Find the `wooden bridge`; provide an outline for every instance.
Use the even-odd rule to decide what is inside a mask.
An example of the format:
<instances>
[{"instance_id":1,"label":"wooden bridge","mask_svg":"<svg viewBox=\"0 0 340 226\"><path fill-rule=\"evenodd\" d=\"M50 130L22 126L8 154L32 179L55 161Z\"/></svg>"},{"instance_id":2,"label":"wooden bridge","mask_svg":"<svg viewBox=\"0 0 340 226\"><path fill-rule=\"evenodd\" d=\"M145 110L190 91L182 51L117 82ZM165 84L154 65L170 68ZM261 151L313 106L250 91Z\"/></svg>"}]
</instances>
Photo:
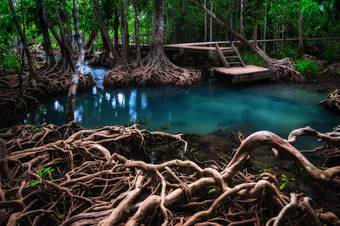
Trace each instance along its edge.
<instances>
[{"instance_id":1,"label":"wooden bridge","mask_svg":"<svg viewBox=\"0 0 340 226\"><path fill-rule=\"evenodd\" d=\"M245 65L238 51L233 42L224 42L212 42L190 43L177 44L167 45L164 46L164 50L167 51L179 52L182 55L189 54L194 55L198 54L202 55L207 54L209 58L214 60L218 63L222 62L224 67L217 67L215 64L212 69L214 74L218 76L222 76L228 79L233 83L241 83L257 81L270 79L272 75L270 74L269 69L252 65ZM221 46L228 44L230 46Z\"/></svg>"}]
</instances>

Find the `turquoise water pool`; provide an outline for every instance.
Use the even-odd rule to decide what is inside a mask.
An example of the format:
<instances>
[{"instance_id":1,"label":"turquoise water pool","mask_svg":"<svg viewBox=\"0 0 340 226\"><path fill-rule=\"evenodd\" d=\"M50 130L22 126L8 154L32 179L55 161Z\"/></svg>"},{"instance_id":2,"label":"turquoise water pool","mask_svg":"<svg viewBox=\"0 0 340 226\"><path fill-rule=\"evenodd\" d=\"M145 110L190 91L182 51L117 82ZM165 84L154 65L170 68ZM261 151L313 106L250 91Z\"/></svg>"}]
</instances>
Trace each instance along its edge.
<instances>
[{"instance_id":1,"label":"turquoise water pool","mask_svg":"<svg viewBox=\"0 0 340 226\"><path fill-rule=\"evenodd\" d=\"M143 123L140 127L152 130L157 130L161 128L167 128L167 132L176 133L183 132L201 134L206 134L219 129L225 130L229 129L238 130L247 134L260 130L269 130L286 138L293 129L309 126L322 132L327 132L340 123L340 116L316 104L327 96L329 90L303 85L273 84L264 84L235 87L229 86L216 79L211 79L197 87L189 89L183 89L168 87L159 87L137 88L133 87L104 89L102 85L103 74L109 69L97 67L93 68L86 66L84 71L91 71L97 84L90 92L78 94L76 101L75 118L81 125L87 128L92 128L110 125L125 125L137 122ZM40 126L43 122L60 125L64 123L66 104L66 96L53 99L33 109L17 123L28 123Z\"/></svg>"}]
</instances>

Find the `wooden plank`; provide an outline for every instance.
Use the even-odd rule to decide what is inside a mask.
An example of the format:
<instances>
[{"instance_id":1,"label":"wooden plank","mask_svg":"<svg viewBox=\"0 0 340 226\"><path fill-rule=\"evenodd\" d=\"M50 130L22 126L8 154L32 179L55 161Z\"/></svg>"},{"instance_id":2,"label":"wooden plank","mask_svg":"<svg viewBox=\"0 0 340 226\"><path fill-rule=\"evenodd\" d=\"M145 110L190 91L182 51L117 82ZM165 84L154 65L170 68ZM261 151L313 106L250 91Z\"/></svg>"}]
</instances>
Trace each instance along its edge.
<instances>
[{"instance_id":1,"label":"wooden plank","mask_svg":"<svg viewBox=\"0 0 340 226\"><path fill-rule=\"evenodd\" d=\"M273 76L268 68L265 68L252 65L247 65L244 67L231 67L233 68L217 67L213 68L214 71L223 76L225 76L230 79L230 81L234 84L239 83L243 83L254 82L264 80L268 80L273 78Z\"/></svg>"},{"instance_id":2,"label":"wooden plank","mask_svg":"<svg viewBox=\"0 0 340 226\"><path fill-rule=\"evenodd\" d=\"M232 47L236 52L236 54L237 54L239 59L242 64L243 67L245 67L245 65L241 57L238 52L237 48L234 46L233 41L231 45Z\"/></svg>"},{"instance_id":3,"label":"wooden plank","mask_svg":"<svg viewBox=\"0 0 340 226\"><path fill-rule=\"evenodd\" d=\"M223 54L219 46L217 45L219 44L215 44L215 47L217 52L220 57L220 58L222 61L225 67L230 68L230 67Z\"/></svg>"}]
</instances>

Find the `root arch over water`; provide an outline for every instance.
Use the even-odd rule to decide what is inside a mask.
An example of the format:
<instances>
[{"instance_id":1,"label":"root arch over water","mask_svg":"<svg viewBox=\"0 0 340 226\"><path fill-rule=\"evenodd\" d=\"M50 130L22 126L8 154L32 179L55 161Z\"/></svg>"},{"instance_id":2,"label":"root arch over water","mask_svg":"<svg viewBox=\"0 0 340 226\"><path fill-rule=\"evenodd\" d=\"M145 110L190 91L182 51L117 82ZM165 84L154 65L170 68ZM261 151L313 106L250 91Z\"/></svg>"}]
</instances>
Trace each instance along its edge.
<instances>
[{"instance_id":1,"label":"root arch over water","mask_svg":"<svg viewBox=\"0 0 340 226\"><path fill-rule=\"evenodd\" d=\"M176 143L178 148L187 150L188 144L178 135L142 130L136 125L128 127L111 126L88 130L82 128L74 121L60 127L51 125L36 128L28 125L14 127L0 131L0 138L6 142L6 155L2 155L2 160L6 159L10 172L9 178L1 177L0 200L0 224L38 224L42 222L65 225L91 224L114 225L126 223L130 224L177 225L216 225L252 223L274 225L303 222L307 224L318 224L327 220L340 223L338 219L333 213L316 212L311 206L310 199L301 194L292 193L289 197L280 191L275 176L267 172L253 176L240 168L254 149L261 145L271 147L276 155L295 159L314 180L324 183L339 184L339 166L323 169L316 168L293 146L298 137L306 135L318 137L327 143L329 147L339 149L340 136L335 133L322 134L308 127L293 131L287 141L268 131L257 132L244 139L226 168L204 168L192 161L176 159L156 164L147 163L143 161L128 159L128 156L139 156L144 159L149 153L149 144L159 139ZM39 170L44 171L48 166L56 170L48 177L39 177ZM36 186L29 186L33 181L40 181Z\"/></svg>"}]
</instances>

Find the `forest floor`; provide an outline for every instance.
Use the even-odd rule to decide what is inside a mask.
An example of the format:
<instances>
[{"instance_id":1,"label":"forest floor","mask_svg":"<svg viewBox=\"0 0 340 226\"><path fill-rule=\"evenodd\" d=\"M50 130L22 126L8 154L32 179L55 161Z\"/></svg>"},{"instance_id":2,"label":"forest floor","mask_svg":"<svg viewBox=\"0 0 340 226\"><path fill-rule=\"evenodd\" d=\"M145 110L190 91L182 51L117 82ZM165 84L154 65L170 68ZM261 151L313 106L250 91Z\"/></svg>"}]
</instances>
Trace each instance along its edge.
<instances>
[{"instance_id":1,"label":"forest floor","mask_svg":"<svg viewBox=\"0 0 340 226\"><path fill-rule=\"evenodd\" d=\"M129 127L111 126L89 130L84 130L74 121L63 126L47 125L40 127L26 125L0 130L0 136L6 143L0 142L0 149L6 146L8 158L0 161L1 178L0 201L0 224L62 225L89 224L119 225L124 223L152 225L168 224L175 225L197 225L254 224L264 224L269 221L275 224L290 224L321 225L319 224L335 225L339 224L340 206L335 200L339 200L339 190L338 177L332 181L316 182L322 178L315 176L311 183L311 174L308 175L303 162L288 160L267 159L272 148L257 148L259 140L277 148L282 147L281 153L299 155L289 143L294 144L296 138L302 135L313 135L324 140L331 139L328 135L320 134L308 127L292 132L289 140L284 140L271 133L256 133L245 139L239 132L218 130L206 136L201 136L185 134L181 136L164 133L141 130L135 124ZM331 145L323 146L324 160L338 164L339 149ZM7 174L4 165L8 163ZM333 165L327 165L331 170ZM241 167L234 168L235 164Z\"/></svg>"}]
</instances>

